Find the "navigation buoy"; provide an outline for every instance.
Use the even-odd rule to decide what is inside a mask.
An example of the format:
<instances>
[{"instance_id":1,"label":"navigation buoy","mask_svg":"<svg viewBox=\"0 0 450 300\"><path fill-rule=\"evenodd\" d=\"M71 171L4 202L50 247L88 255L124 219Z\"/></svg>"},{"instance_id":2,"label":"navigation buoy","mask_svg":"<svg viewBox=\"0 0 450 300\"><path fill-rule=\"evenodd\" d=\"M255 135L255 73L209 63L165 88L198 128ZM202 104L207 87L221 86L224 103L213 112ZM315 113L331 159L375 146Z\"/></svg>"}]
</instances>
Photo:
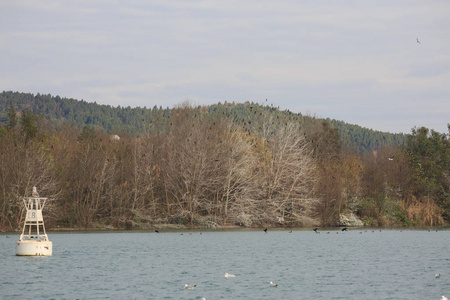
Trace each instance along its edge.
<instances>
[{"instance_id":1,"label":"navigation buoy","mask_svg":"<svg viewBox=\"0 0 450 300\"><path fill-rule=\"evenodd\" d=\"M48 237L46 233L44 223L42 211L45 205L47 198L39 197L36 187L33 187L32 197L25 197L23 200L26 210L25 220L22 233L16 246L16 255L21 256L52 256L52 242L48 240Z\"/></svg>"}]
</instances>

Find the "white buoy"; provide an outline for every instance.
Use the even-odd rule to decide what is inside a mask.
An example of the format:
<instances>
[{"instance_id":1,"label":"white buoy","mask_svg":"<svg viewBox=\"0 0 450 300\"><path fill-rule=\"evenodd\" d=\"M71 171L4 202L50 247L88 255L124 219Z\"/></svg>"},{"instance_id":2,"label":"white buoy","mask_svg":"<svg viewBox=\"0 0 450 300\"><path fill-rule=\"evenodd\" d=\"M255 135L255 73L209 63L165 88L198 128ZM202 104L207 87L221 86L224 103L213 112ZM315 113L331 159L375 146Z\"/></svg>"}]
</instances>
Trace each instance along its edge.
<instances>
[{"instance_id":1,"label":"white buoy","mask_svg":"<svg viewBox=\"0 0 450 300\"><path fill-rule=\"evenodd\" d=\"M36 187L33 187L32 197L22 198L26 209L26 213L24 225L22 233L16 246L16 255L21 256L52 256L52 242L48 240L48 237L45 231L45 229L42 211L45 205L47 198L39 197Z\"/></svg>"}]
</instances>

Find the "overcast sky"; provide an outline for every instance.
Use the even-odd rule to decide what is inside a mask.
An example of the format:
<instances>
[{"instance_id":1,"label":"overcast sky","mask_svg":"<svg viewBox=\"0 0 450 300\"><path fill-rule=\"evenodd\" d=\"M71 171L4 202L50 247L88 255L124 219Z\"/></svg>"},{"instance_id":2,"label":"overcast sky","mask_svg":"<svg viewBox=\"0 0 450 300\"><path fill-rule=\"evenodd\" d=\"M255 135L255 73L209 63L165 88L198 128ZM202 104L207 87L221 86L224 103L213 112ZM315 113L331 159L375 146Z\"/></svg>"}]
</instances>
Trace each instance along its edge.
<instances>
[{"instance_id":1,"label":"overcast sky","mask_svg":"<svg viewBox=\"0 0 450 300\"><path fill-rule=\"evenodd\" d=\"M213 104L226 101L267 103L296 112L340 120L381 131L410 133L414 126L425 126L446 134L450 120L450 1L363 1L357 0L335 1L266 1L262 0L216 1L163 0L159 1L52 1L30 0L12 1L0 0L0 91L14 91L47 94L115 106L170 107L189 99L193 105Z\"/></svg>"}]
</instances>

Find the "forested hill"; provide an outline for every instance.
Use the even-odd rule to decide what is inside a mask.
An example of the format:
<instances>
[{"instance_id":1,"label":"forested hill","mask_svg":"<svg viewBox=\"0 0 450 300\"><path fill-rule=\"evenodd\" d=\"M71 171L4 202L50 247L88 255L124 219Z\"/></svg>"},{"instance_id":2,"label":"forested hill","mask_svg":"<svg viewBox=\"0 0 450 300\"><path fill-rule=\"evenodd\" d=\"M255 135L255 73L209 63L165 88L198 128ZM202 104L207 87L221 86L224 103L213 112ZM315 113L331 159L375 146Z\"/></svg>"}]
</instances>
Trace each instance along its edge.
<instances>
[{"instance_id":1,"label":"forested hill","mask_svg":"<svg viewBox=\"0 0 450 300\"><path fill-rule=\"evenodd\" d=\"M5 91L0 94L0 125L5 125L8 119L8 109L12 106L15 111L30 111L46 118L57 129L68 123L80 129L86 126L93 126L104 130L108 133L134 135L154 130L163 131L169 126L169 118L172 114L173 109L154 106L153 108L129 107L115 107L108 105L101 105L80 100L65 98L58 96ZM343 147L354 150L359 153L370 151L385 146L399 146L405 143L406 138L405 134L395 134L371 130L357 125L348 124L342 121L326 119L318 119L288 111L282 111L277 108L248 102L242 103L227 102L197 108L203 112L209 114L212 120L217 114L223 114L237 121L250 124L258 124L262 111L270 111L274 122L279 124L294 119L305 125L313 123L327 123L337 130Z\"/></svg>"}]
</instances>

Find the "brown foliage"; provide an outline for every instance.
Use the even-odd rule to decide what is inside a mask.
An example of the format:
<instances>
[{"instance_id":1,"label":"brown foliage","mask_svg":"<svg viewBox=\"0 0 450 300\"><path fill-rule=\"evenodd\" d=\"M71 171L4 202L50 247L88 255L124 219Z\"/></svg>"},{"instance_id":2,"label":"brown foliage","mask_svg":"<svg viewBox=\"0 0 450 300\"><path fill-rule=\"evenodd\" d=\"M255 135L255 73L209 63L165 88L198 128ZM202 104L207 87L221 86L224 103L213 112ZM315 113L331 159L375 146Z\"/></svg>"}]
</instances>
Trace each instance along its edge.
<instances>
[{"instance_id":1,"label":"brown foliage","mask_svg":"<svg viewBox=\"0 0 450 300\"><path fill-rule=\"evenodd\" d=\"M400 202L400 205L402 209L407 215L409 219L413 221L416 225L435 226L444 224L444 220L442 216L442 210L432 199L428 197L418 200L413 195L409 195L405 200Z\"/></svg>"}]
</instances>

